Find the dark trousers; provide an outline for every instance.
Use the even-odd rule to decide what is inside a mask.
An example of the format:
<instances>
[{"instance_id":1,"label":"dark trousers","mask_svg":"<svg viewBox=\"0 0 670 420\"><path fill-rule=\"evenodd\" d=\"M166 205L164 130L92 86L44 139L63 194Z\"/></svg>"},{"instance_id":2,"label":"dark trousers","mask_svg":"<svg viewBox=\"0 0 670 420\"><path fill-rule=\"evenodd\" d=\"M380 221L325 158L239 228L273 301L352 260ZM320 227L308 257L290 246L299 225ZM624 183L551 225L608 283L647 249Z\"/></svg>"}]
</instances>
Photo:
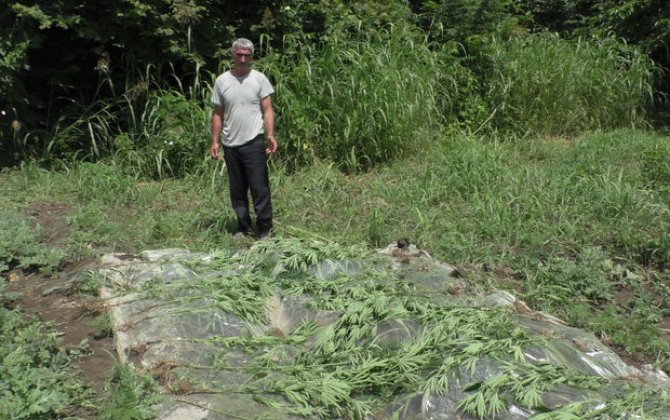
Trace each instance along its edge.
<instances>
[{"instance_id":1,"label":"dark trousers","mask_svg":"<svg viewBox=\"0 0 670 420\"><path fill-rule=\"evenodd\" d=\"M252 223L249 211L249 191L251 192L256 218L256 226L259 233L268 232L272 227L272 208L264 141L264 135L259 135L248 143L237 147L224 147L224 157L229 178L231 203L238 220L238 231L250 233L252 229Z\"/></svg>"}]
</instances>

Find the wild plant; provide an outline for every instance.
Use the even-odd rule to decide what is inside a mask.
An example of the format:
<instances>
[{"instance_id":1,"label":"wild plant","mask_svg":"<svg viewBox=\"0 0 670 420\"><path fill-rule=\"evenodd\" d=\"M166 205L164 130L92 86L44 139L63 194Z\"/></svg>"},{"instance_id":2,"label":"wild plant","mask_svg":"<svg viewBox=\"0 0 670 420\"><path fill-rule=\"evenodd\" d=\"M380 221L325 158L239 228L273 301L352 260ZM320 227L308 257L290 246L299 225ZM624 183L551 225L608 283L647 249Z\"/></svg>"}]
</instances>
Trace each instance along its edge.
<instances>
[{"instance_id":1,"label":"wild plant","mask_svg":"<svg viewBox=\"0 0 670 420\"><path fill-rule=\"evenodd\" d=\"M613 293L613 285L608 260L601 249L586 248L576 259L559 258L555 257L545 262L538 263L537 269L527 272L528 283L526 296L536 307L555 310L559 308L568 307L568 302L589 302L595 305L611 300Z\"/></svg>"},{"instance_id":2,"label":"wild plant","mask_svg":"<svg viewBox=\"0 0 670 420\"><path fill-rule=\"evenodd\" d=\"M88 414L94 413L97 408L93 393L83 382L80 377L72 374L71 367L71 357L66 350L60 348L60 339L58 333L43 323L29 318L20 312L7 309L0 304L0 390L0 418L65 418L75 409Z\"/></svg>"},{"instance_id":3,"label":"wild plant","mask_svg":"<svg viewBox=\"0 0 670 420\"><path fill-rule=\"evenodd\" d=\"M119 133L114 140L114 160L124 167L148 178L161 178L185 175L190 172L197 172L205 160L209 142L209 120L211 113L199 99L191 99L177 90L166 90L157 89L148 93L145 103L141 105L142 112L133 119L133 126L126 132ZM132 103L128 101L129 113L135 114Z\"/></svg>"},{"instance_id":4,"label":"wild plant","mask_svg":"<svg viewBox=\"0 0 670 420\"><path fill-rule=\"evenodd\" d=\"M23 217L14 211L6 210L0 213L0 273L16 267L26 270L37 269L44 272L51 273L55 272L66 257L66 251L59 249L46 247L40 243L40 229L31 227Z\"/></svg>"},{"instance_id":5,"label":"wild plant","mask_svg":"<svg viewBox=\"0 0 670 420\"><path fill-rule=\"evenodd\" d=\"M665 143L659 143L646 148L641 159L642 168L641 169L645 182L649 187L663 191L670 192L670 160L667 158L670 152L670 147Z\"/></svg>"},{"instance_id":6,"label":"wild plant","mask_svg":"<svg viewBox=\"0 0 670 420\"><path fill-rule=\"evenodd\" d=\"M80 161L94 162L113 157L115 161L137 175L153 178L180 176L201 166L207 151L210 112L203 98L208 93L207 84L201 80L200 67L196 66L196 75L183 75L184 79L192 79L192 83L186 86L173 70L171 78L163 74L161 68L148 66L144 73L137 76L133 83L128 79L121 91L114 84L109 75L103 74L96 92L92 99L86 103L74 102L43 130L33 130L16 139L22 143L16 146L28 156L49 164L62 160L69 162Z\"/></svg>"},{"instance_id":7,"label":"wild plant","mask_svg":"<svg viewBox=\"0 0 670 420\"><path fill-rule=\"evenodd\" d=\"M287 38L282 52L273 52L258 63L275 83L277 91L276 99L278 119L277 127L284 144L283 156L294 168L317 159L324 159L347 171L364 169L399 157L423 144L422 133L436 129L441 116L437 104L444 85L441 81L443 65L439 57L430 51L423 35L405 26L397 25L380 30L364 41L330 38L317 48L294 44L291 38Z\"/></svg>"},{"instance_id":8,"label":"wild plant","mask_svg":"<svg viewBox=\"0 0 670 420\"><path fill-rule=\"evenodd\" d=\"M108 394L99 411L98 418L103 419L134 418L149 418L155 416L154 406L162 400L157 383L149 376L136 373L131 366L123 364L116 364L105 384L105 388Z\"/></svg>"},{"instance_id":9,"label":"wild plant","mask_svg":"<svg viewBox=\"0 0 670 420\"><path fill-rule=\"evenodd\" d=\"M569 135L588 130L646 126L648 119L647 115L654 98L653 87L656 70L650 59L633 47L611 39L565 41L555 35L545 34L536 34L531 36L515 37L505 41L494 39L491 51L487 58L490 62L490 73L481 78L487 87L484 93L490 105L491 127L521 133L531 133L535 135Z\"/></svg>"}]
</instances>

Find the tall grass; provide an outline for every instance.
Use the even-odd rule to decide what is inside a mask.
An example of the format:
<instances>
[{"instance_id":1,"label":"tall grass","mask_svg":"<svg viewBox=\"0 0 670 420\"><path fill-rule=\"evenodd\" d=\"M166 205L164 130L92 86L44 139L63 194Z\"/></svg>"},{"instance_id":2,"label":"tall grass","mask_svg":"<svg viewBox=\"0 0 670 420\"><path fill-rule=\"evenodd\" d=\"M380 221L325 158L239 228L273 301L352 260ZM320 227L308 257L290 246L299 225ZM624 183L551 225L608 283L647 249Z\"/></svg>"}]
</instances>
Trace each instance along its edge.
<instances>
[{"instance_id":1,"label":"tall grass","mask_svg":"<svg viewBox=\"0 0 670 420\"><path fill-rule=\"evenodd\" d=\"M385 27L364 40L331 36L318 45L306 45L287 37L282 51L270 50L263 39L258 67L270 76L276 88L275 105L280 152L277 157L295 169L322 159L347 172L363 170L414 153L426 145L426 136L456 121L472 133L489 132L558 136L571 135L589 130L644 126L653 95L654 68L650 60L633 48L612 40L590 41L567 41L550 34L529 35L504 41L494 39L479 55L456 58L463 53L456 44L430 45L422 32L405 24ZM150 67L113 97L94 101L88 106L77 105L45 132L16 135L17 150L31 151L44 160L62 159L95 161L112 156L121 165L142 176L160 179L205 170L209 131L211 83L199 67L185 79ZM102 77L100 90L115 90L112 81Z\"/></svg>"},{"instance_id":2,"label":"tall grass","mask_svg":"<svg viewBox=\"0 0 670 420\"><path fill-rule=\"evenodd\" d=\"M170 76L163 75L159 69L149 67L133 81L118 92L107 75L101 79L98 96L85 105L75 102L44 130L35 130L16 136L14 148L22 152L24 159L35 159L48 165L63 163L67 166L76 161L92 162L112 159L132 173L143 177L156 178L182 176L202 166L206 156L210 137L209 130L210 109L209 104L209 84L201 79L200 69L196 69L195 75L183 76L191 82L186 85L173 71Z\"/></svg>"},{"instance_id":3,"label":"tall grass","mask_svg":"<svg viewBox=\"0 0 670 420\"><path fill-rule=\"evenodd\" d=\"M135 111L132 100L127 100L128 114L134 116L132 125L128 131L117 133L114 138L114 158L118 164L146 177L161 178L185 175L200 168L205 160L210 138L209 130L210 108L203 103L202 98L191 98L177 90L166 91L158 89L149 93L144 103L138 105L140 112Z\"/></svg>"},{"instance_id":4,"label":"tall grass","mask_svg":"<svg viewBox=\"0 0 670 420\"><path fill-rule=\"evenodd\" d=\"M568 41L551 34L539 34L503 41L494 39L486 58L489 67L483 80L487 87L484 94L489 106L488 112L493 127L500 130L510 130L517 133L532 133L538 135L570 135L586 130L646 126L648 110L653 100L653 85L656 70L651 60L635 48L613 40L584 40Z\"/></svg>"},{"instance_id":5,"label":"tall grass","mask_svg":"<svg viewBox=\"0 0 670 420\"><path fill-rule=\"evenodd\" d=\"M270 173L279 230L312 232L341 242L365 242L379 246L406 235L446 260L470 264L496 260L513 264L520 255L526 260L556 255L569 256L586 246L601 246L613 254L646 265L662 267L670 258L670 187L662 181L667 174L667 163L657 157L670 153L666 138L632 131L593 134L573 141L506 139L502 141L459 135L444 139L437 134L426 138L430 146L401 162L354 176L341 173L335 164L320 163L289 173L279 164ZM227 204L227 183L219 166L211 164L205 172L158 183L131 174L120 165L79 163L59 172L48 172L29 165L1 183L5 198L13 207L30 199L65 201L98 211L73 213L89 230L104 226L104 220L86 220L97 214L116 220L115 229L132 233L132 242L139 247L160 245L166 236L175 245L184 240L205 250L224 234L226 220L235 218Z\"/></svg>"},{"instance_id":6,"label":"tall grass","mask_svg":"<svg viewBox=\"0 0 670 420\"><path fill-rule=\"evenodd\" d=\"M279 135L283 142L283 156L295 166L318 159L323 159L336 164L343 170L350 171L368 168L380 162L387 162L423 144L422 135L427 131L437 129L441 118L437 103L445 88L442 70L443 65L438 56L430 51L423 35L403 26L390 26L364 41L329 39L319 48L301 46L287 41L283 52L271 52L260 64L276 85L276 106L279 117L277 124Z\"/></svg>"}]
</instances>

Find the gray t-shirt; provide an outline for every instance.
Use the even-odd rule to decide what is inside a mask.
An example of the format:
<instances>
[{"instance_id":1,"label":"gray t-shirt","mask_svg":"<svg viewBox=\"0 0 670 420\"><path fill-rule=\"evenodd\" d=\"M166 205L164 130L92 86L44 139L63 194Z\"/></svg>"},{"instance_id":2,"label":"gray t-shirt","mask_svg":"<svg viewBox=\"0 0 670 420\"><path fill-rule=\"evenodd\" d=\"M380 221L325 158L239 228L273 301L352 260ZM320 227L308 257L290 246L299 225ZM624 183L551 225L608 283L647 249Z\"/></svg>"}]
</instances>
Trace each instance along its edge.
<instances>
[{"instance_id":1,"label":"gray t-shirt","mask_svg":"<svg viewBox=\"0 0 670 420\"><path fill-rule=\"evenodd\" d=\"M246 76L236 77L229 70L217 77L214 87L211 102L215 105L223 107L224 113L223 136L223 145L230 147L241 146L264 132L264 125L261 104L262 99L274 93L274 89L265 75L253 69Z\"/></svg>"}]
</instances>

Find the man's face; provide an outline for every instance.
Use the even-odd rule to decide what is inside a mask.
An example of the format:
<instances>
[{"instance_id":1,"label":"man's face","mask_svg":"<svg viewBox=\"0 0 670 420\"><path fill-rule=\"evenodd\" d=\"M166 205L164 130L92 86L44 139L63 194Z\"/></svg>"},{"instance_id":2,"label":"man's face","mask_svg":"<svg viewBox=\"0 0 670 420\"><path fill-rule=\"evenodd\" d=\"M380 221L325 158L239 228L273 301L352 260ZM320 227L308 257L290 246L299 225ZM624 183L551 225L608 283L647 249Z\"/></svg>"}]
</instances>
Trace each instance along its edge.
<instances>
[{"instance_id":1,"label":"man's face","mask_svg":"<svg viewBox=\"0 0 670 420\"><path fill-rule=\"evenodd\" d=\"M236 68L244 68L248 67L250 62L252 61L253 57L251 50L243 48L239 48L234 50L232 56Z\"/></svg>"}]
</instances>

